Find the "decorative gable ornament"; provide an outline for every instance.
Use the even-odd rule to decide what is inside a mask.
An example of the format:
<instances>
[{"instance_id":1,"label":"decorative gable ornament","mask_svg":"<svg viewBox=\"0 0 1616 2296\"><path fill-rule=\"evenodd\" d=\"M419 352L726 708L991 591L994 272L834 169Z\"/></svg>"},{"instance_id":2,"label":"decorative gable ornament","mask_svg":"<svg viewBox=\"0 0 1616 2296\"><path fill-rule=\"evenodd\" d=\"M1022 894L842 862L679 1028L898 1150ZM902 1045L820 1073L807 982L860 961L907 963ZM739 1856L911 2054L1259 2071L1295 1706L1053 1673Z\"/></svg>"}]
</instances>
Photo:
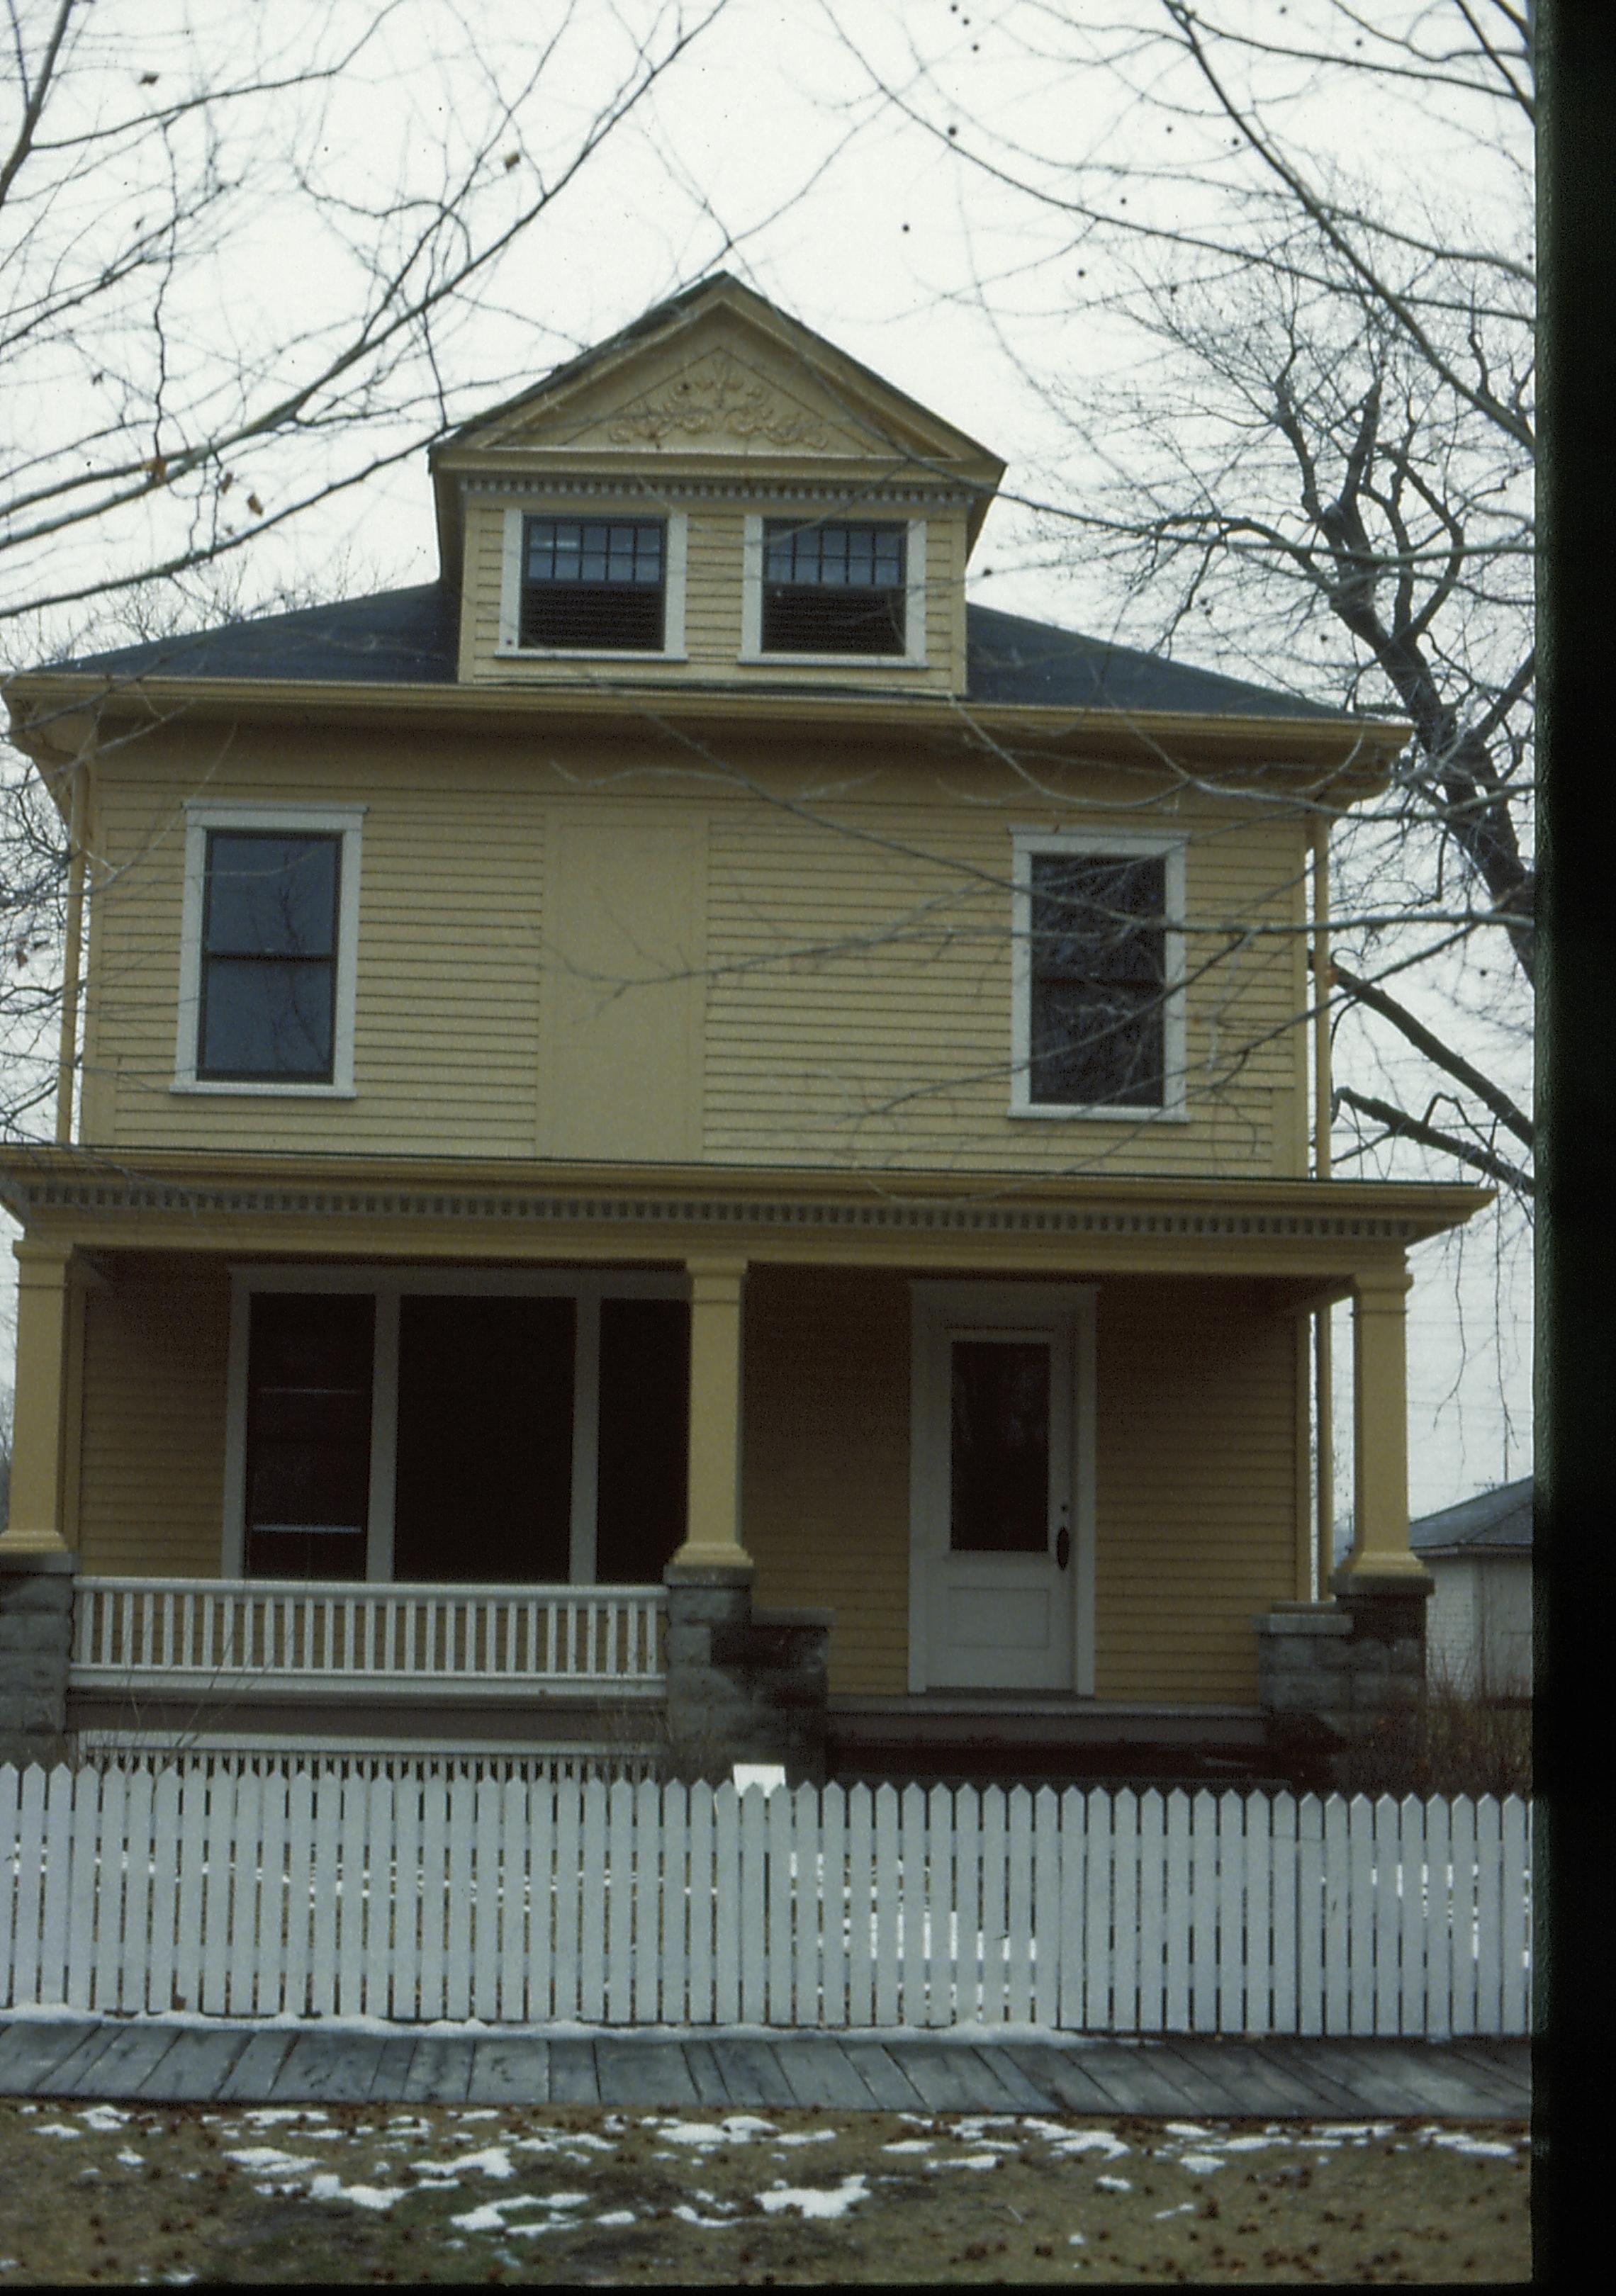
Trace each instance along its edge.
<instances>
[{"instance_id":1,"label":"decorative gable ornament","mask_svg":"<svg viewBox=\"0 0 1616 2296\"><path fill-rule=\"evenodd\" d=\"M827 450L834 444L829 425L814 412L791 402L728 352L718 349L660 387L637 398L605 421L605 432L615 445L660 444L670 436L783 449Z\"/></svg>"}]
</instances>

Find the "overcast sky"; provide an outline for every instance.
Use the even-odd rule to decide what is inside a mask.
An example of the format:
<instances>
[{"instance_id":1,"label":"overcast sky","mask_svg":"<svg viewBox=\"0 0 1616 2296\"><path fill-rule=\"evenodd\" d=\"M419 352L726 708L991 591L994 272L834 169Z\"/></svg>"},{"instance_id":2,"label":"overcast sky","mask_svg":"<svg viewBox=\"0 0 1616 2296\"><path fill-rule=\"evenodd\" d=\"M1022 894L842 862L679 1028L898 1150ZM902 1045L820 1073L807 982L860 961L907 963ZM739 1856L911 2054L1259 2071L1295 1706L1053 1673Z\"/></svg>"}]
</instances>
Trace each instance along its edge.
<instances>
[{"instance_id":1,"label":"overcast sky","mask_svg":"<svg viewBox=\"0 0 1616 2296\"><path fill-rule=\"evenodd\" d=\"M444 381L456 417L610 332L719 263L1006 458L1009 490L1038 495L1084 484L1069 435L1038 381L1075 388L1132 351L1126 339L1069 315L1076 258L1057 253L1062 225L961 162L947 144L880 101L837 31L838 15L890 78L906 81L916 49L937 60L970 108L1048 163L1163 163L1163 116L1128 102L1113 78L1088 80L1029 61L1020 33L1050 17L1112 14L1093 0L1045 11L1033 1L731 0L630 128L581 174L506 264L489 308L445 338ZM564 147L626 62L631 38L670 16L655 0L590 0L569 12L550 0L482 0L454 66L422 66L429 28L442 53L442 14L422 0L405 0L381 20L360 67L305 111L332 181L372 196L401 178L429 183L458 121L477 119L488 85L529 66L535 37L560 37L512 182ZM1503 1257L1472 1244L1428 1247L1416 1257L1411 1331L1411 1471L1415 1513L1530 1469L1530 1256L1519 1238ZM254 558L247 594L317 570L357 589L431 578L437 570L424 458L417 455L283 532ZM1469 174L1478 229L1506 190L1429 108L1399 118L1382 88L1371 102L1276 64L1272 90L1320 163L1372 161L1390 182ZM253 344L272 339L277 310L340 303L347 278L335 202L326 236L284 229L280 210L258 215L234 240L229 266L197 283L192 328ZM179 69L182 26L202 44L266 28L290 50L316 24L332 43L380 11L353 0L245 10L241 0L103 0L97 20L145 24L155 67ZM973 562L973 594L992 603L1094 628L1114 608L1078 568L1059 565L1013 510L991 515ZM1184 195L1159 176L1130 193L1165 216ZM241 471L270 499L275 472Z\"/></svg>"}]
</instances>

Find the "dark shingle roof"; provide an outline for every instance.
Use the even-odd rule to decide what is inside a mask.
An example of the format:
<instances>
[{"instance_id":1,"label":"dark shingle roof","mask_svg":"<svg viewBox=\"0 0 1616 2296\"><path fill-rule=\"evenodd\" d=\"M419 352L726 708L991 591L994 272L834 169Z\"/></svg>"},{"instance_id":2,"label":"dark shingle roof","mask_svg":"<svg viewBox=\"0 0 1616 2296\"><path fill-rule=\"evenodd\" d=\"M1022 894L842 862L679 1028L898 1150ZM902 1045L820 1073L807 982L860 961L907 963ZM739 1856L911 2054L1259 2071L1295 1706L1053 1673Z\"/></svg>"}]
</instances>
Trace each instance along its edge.
<instances>
[{"instance_id":1,"label":"dark shingle roof","mask_svg":"<svg viewBox=\"0 0 1616 2296\"><path fill-rule=\"evenodd\" d=\"M1533 1482L1528 1478L1488 1490L1464 1502L1425 1516L1409 1524L1410 1546L1418 1554L1451 1550L1479 1551L1531 1551L1533 1532Z\"/></svg>"},{"instance_id":2,"label":"dark shingle roof","mask_svg":"<svg viewBox=\"0 0 1616 2296\"><path fill-rule=\"evenodd\" d=\"M443 584L436 583L229 624L214 629L84 657L63 667L99 672L119 679L143 676L376 683L454 683L457 661L457 601Z\"/></svg>"},{"instance_id":3,"label":"dark shingle roof","mask_svg":"<svg viewBox=\"0 0 1616 2296\"><path fill-rule=\"evenodd\" d=\"M1151 652L1087 637L1045 623L972 604L966 607L970 695L975 701L1075 708L1218 715L1336 718L1340 712L1247 682L1167 660Z\"/></svg>"},{"instance_id":4,"label":"dark shingle roof","mask_svg":"<svg viewBox=\"0 0 1616 2296\"><path fill-rule=\"evenodd\" d=\"M445 584L436 583L227 625L216 629L83 657L64 666L122 680L143 676L409 684L455 683L458 639L457 600ZM968 698L977 702L1188 715L1332 718L1339 713L1284 693L1038 621L972 604L967 607Z\"/></svg>"}]
</instances>

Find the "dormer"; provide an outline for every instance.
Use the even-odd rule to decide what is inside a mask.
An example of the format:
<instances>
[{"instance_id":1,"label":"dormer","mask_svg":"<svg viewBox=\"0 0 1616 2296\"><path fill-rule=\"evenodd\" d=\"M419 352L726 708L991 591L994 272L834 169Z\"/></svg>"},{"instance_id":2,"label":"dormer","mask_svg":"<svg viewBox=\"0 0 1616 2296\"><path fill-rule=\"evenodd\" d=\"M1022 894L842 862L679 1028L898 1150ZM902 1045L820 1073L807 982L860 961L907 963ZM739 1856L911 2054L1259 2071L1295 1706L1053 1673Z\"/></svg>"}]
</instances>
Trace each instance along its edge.
<instances>
[{"instance_id":1,"label":"dormer","mask_svg":"<svg viewBox=\"0 0 1616 2296\"><path fill-rule=\"evenodd\" d=\"M461 684L601 684L964 693L966 684L964 564L1005 466L995 455L732 279L722 274L689 291L447 440L432 456L444 577L460 594L458 676Z\"/></svg>"}]
</instances>

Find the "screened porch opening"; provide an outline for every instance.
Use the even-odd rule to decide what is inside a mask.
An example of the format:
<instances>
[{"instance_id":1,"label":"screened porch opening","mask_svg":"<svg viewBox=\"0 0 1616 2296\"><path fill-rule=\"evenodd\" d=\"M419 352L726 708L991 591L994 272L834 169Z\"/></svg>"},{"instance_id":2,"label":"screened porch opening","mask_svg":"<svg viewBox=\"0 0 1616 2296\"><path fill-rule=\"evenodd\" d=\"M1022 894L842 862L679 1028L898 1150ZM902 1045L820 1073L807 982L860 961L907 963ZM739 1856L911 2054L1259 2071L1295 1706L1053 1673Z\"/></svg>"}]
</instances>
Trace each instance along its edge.
<instances>
[{"instance_id":1,"label":"screened porch opening","mask_svg":"<svg viewBox=\"0 0 1616 2296\"><path fill-rule=\"evenodd\" d=\"M690 1313L684 1299L594 1290L368 1292L344 1289L253 1290L246 1322L242 1567L248 1579L389 1580L402 1585L655 1586L685 1533Z\"/></svg>"}]
</instances>

